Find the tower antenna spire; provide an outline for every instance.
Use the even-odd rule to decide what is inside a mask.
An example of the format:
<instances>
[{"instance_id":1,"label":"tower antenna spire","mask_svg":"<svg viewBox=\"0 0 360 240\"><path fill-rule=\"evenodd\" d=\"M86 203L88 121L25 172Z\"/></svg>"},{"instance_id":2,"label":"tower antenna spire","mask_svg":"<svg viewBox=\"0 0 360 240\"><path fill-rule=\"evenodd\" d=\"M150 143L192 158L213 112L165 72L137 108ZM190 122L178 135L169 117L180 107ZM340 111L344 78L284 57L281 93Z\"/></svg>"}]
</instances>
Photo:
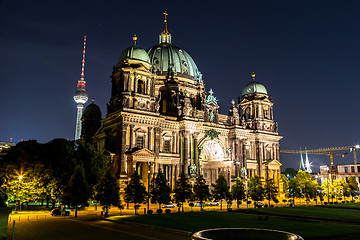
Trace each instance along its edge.
<instances>
[{"instance_id":1,"label":"tower antenna spire","mask_svg":"<svg viewBox=\"0 0 360 240\"><path fill-rule=\"evenodd\" d=\"M82 68L81 77L78 81L77 86L77 90L74 95L73 99L77 104L77 115L76 122L75 137L75 141L79 139L80 139L81 133L81 122L82 112L84 105L87 101L88 100L88 96L85 90L85 86L86 82L84 79L84 74L85 58L86 40L86 36L84 36L84 43L82 61Z\"/></svg>"},{"instance_id":2,"label":"tower antenna spire","mask_svg":"<svg viewBox=\"0 0 360 240\"><path fill-rule=\"evenodd\" d=\"M81 80L84 81L84 72L85 58L86 42L86 36L84 36L84 41L83 52L82 63L82 67Z\"/></svg>"}]
</instances>

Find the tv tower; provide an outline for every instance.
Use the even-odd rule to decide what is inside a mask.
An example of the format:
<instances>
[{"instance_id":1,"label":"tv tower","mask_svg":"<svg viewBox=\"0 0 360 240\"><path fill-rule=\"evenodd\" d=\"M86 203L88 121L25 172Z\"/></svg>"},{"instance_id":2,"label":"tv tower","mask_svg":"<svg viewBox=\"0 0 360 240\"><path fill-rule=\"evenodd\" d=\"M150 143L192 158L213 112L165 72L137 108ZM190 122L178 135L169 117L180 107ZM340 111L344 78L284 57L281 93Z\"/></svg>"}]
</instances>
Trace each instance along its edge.
<instances>
[{"instance_id":1,"label":"tv tower","mask_svg":"<svg viewBox=\"0 0 360 240\"><path fill-rule=\"evenodd\" d=\"M81 120L83 108L88 99L88 96L85 90L85 85L86 81L84 79L84 71L85 57L86 37L85 35L84 38L84 46L83 50L82 67L82 71L80 80L78 80L77 86L77 90L74 95L73 99L77 104L77 113L76 124L75 137L75 141L79 139L80 139L81 131Z\"/></svg>"}]
</instances>

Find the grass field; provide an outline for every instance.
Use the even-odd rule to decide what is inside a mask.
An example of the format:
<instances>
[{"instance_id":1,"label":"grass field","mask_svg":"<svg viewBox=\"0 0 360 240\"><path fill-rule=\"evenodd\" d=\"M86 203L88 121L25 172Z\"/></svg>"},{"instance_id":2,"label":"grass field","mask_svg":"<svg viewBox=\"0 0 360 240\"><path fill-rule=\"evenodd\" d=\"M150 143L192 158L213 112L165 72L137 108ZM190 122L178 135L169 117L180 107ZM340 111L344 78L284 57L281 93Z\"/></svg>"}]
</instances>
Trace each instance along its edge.
<instances>
[{"instance_id":1,"label":"grass field","mask_svg":"<svg viewBox=\"0 0 360 240\"><path fill-rule=\"evenodd\" d=\"M260 228L281 230L295 233L301 236L306 240L311 239L360 239L360 218L358 210L330 208L306 207L296 207L294 208L283 208L261 209L256 209L256 214L247 214L240 211L238 212L196 212L180 213L162 214L146 215L126 217L113 217L112 219L118 221L123 221L123 220L175 229L193 232L205 229L223 227ZM268 220L259 220L260 215L265 215L269 213L279 214L287 216L308 216L314 218L320 217L323 218L331 218L354 223L329 222L327 221L320 222L318 221L314 222L269 216Z\"/></svg>"},{"instance_id":2,"label":"grass field","mask_svg":"<svg viewBox=\"0 0 360 240\"><path fill-rule=\"evenodd\" d=\"M341 221L346 221L356 223L360 223L360 211L348 208L322 207L295 207L293 208L286 207L282 208L263 208L259 209L243 210L248 212L267 214L281 215L286 216L293 216L308 217L312 218L327 219L325 218ZM346 204L341 204L342 207ZM242 210L238 210L241 212ZM340 207L340 205L337 206Z\"/></svg>"}]
</instances>

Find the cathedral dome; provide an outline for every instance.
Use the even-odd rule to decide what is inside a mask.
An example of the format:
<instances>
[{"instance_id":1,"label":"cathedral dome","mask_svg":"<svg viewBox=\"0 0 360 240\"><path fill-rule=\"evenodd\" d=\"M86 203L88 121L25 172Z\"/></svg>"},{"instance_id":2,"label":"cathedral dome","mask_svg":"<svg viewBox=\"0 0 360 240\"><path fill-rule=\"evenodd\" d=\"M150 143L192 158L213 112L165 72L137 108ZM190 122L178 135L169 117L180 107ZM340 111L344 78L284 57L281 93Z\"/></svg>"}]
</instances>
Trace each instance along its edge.
<instances>
[{"instance_id":1,"label":"cathedral dome","mask_svg":"<svg viewBox=\"0 0 360 240\"><path fill-rule=\"evenodd\" d=\"M82 117L87 119L88 120L101 120L102 114L100 109L96 104L92 103L88 105L84 110Z\"/></svg>"},{"instance_id":2,"label":"cathedral dome","mask_svg":"<svg viewBox=\"0 0 360 240\"><path fill-rule=\"evenodd\" d=\"M161 43L152 47L148 51L148 56L149 54L151 64L155 67L155 70L158 75L167 75L169 70L178 76L187 77L200 82L202 77L194 61L190 55L184 50L169 43Z\"/></svg>"},{"instance_id":3,"label":"cathedral dome","mask_svg":"<svg viewBox=\"0 0 360 240\"><path fill-rule=\"evenodd\" d=\"M267 96L267 91L265 87L260 83L255 81L251 81L253 82L248 83L244 88L242 92L242 96L249 94L258 93L262 94L266 94Z\"/></svg>"},{"instance_id":4,"label":"cathedral dome","mask_svg":"<svg viewBox=\"0 0 360 240\"><path fill-rule=\"evenodd\" d=\"M143 61L149 63L150 63L150 60L148 55L145 50L134 45L134 46L128 48L124 50L120 56L119 61L119 62L128 59L133 59Z\"/></svg>"},{"instance_id":5,"label":"cathedral dome","mask_svg":"<svg viewBox=\"0 0 360 240\"><path fill-rule=\"evenodd\" d=\"M190 55L184 50L171 44L171 35L167 28L167 21L166 19L167 13L165 12L164 28L163 29L159 36L159 44L152 47L147 51L150 58L150 62L152 66L154 66L157 75L164 75L173 74L182 77L184 77L201 82L202 76L197 67L194 61Z\"/></svg>"}]
</instances>

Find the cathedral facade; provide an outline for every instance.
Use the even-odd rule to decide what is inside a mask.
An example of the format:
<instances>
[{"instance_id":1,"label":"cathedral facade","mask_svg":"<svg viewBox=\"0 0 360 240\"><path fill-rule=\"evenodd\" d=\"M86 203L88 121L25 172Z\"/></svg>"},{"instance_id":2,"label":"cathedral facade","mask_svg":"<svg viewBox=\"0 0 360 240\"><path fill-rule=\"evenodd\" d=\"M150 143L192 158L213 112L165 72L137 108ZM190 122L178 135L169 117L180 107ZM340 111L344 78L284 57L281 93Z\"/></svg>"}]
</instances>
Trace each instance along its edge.
<instances>
[{"instance_id":1,"label":"cathedral facade","mask_svg":"<svg viewBox=\"0 0 360 240\"><path fill-rule=\"evenodd\" d=\"M94 142L97 148L110 156L116 176L120 179L120 184L128 179L135 170L141 175L146 187L149 179L160 170L164 172L169 183L173 187L180 173L185 173L190 179L202 174L209 185L215 182L220 173L224 175L230 186L237 177L248 178L257 175L264 179L273 178L279 185L280 174L279 141L282 137L278 135L277 125L274 121L273 110L273 102L263 85L255 81L255 74L252 75L253 80L245 86L237 102L232 101L227 115L219 113L218 100L211 89L206 92L201 74L191 56L184 50L171 44L171 35L168 31L166 17L164 27L159 37L159 43L146 51L136 45L136 37L134 37L134 45L124 50L112 73L112 90L106 118L100 121L97 107L92 103L85 109L82 120L82 133L83 139Z\"/></svg>"}]
</instances>

